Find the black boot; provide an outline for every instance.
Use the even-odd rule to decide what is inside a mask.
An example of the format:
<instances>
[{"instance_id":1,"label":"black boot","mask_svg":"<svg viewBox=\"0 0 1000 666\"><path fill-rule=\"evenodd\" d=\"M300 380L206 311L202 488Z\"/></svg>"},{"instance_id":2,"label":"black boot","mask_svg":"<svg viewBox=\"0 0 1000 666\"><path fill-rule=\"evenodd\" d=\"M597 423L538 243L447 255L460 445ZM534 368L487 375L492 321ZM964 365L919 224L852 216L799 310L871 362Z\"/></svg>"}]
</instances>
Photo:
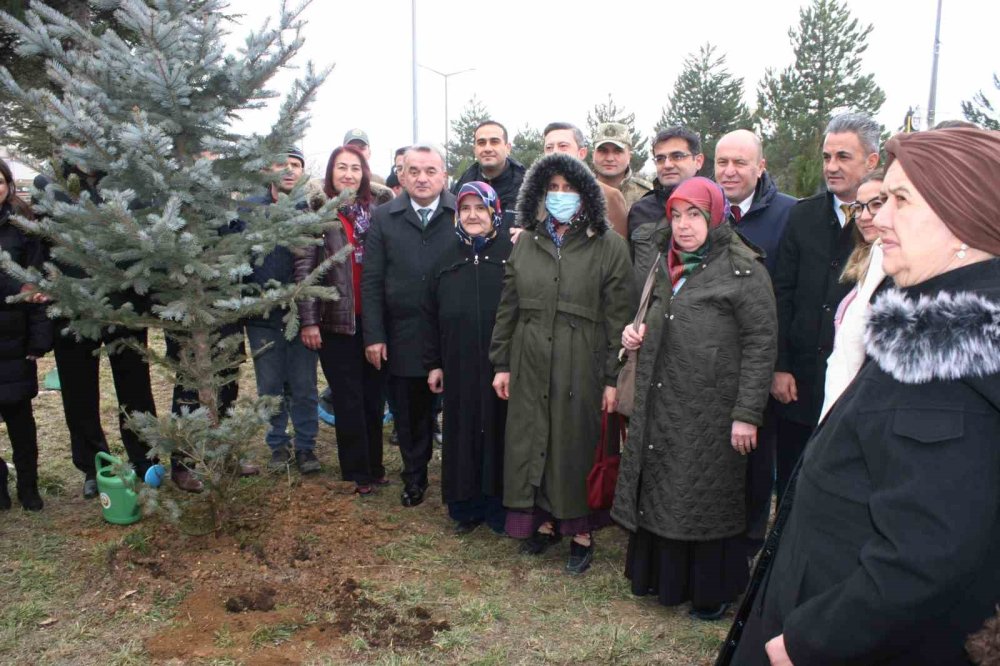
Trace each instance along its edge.
<instances>
[{"instance_id":1,"label":"black boot","mask_svg":"<svg viewBox=\"0 0 1000 666\"><path fill-rule=\"evenodd\" d=\"M31 469L17 469L17 495L23 509L27 511L39 511L43 508L44 504L38 492L37 479L37 468L33 466Z\"/></svg>"},{"instance_id":2,"label":"black boot","mask_svg":"<svg viewBox=\"0 0 1000 666\"><path fill-rule=\"evenodd\" d=\"M9 510L11 507L11 499L8 490L8 469L5 461L0 457L0 510Z\"/></svg>"}]
</instances>

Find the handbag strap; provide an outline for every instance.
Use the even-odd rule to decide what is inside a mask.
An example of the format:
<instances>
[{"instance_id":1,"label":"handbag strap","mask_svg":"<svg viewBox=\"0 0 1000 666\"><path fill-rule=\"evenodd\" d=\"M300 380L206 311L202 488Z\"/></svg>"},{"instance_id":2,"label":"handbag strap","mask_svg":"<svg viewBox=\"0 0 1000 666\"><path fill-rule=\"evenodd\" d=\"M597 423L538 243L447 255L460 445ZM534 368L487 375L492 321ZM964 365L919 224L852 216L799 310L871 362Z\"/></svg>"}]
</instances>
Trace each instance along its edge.
<instances>
[{"instance_id":1,"label":"handbag strap","mask_svg":"<svg viewBox=\"0 0 1000 666\"><path fill-rule=\"evenodd\" d=\"M601 434L595 450L594 463L595 466L604 460L606 456L606 446L608 426L609 416L608 412L602 410L602 415Z\"/></svg>"},{"instance_id":2,"label":"handbag strap","mask_svg":"<svg viewBox=\"0 0 1000 666\"><path fill-rule=\"evenodd\" d=\"M609 413L602 410L602 420L601 435L595 451L594 462L595 466L610 457L607 452L609 440L614 442L615 446L615 455L620 455L621 438L626 429L624 423L624 417L617 413Z\"/></svg>"},{"instance_id":3,"label":"handbag strap","mask_svg":"<svg viewBox=\"0 0 1000 666\"><path fill-rule=\"evenodd\" d=\"M662 253L658 253L656 258L652 264L644 285L640 300L639 307L633 323L636 330L643 322L650 303L652 290L655 282L655 276Z\"/></svg>"}]
</instances>

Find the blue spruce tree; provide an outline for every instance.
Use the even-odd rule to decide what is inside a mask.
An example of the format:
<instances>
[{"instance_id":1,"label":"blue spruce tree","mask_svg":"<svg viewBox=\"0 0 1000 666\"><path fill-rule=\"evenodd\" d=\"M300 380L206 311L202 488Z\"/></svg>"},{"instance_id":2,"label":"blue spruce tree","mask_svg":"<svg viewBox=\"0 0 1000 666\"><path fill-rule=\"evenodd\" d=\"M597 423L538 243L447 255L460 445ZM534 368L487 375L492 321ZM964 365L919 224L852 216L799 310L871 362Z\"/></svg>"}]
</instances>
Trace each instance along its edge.
<instances>
[{"instance_id":1,"label":"blue spruce tree","mask_svg":"<svg viewBox=\"0 0 1000 666\"><path fill-rule=\"evenodd\" d=\"M180 415L128 414L130 425L163 461L177 451L195 462L205 484L216 530L226 521L228 492L245 444L255 441L273 406L268 400L242 401L227 414L219 413L218 391L241 361L237 336L224 337L218 332L226 325L279 308L288 308L286 334L295 336L298 324L293 301L308 298L337 298L334 290L317 285L320 274L347 254L330 257L302 284L258 286L247 283L254 263L278 246L312 252L321 232L336 222L337 199L302 211L295 206L306 194L304 181L265 210L239 203L245 195L261 192L280 176L268 168L300 141L307 123L306 111L329 70L316 72L310 63L287 93L269 133L240 135L233 124L246 111L261 108L277 94L264 86L301 49L302 5L292 10L282 3L276 25L252 32L234 54L224 48L227 4L221 0L101 0L99 7L114 10L113 27L98 33L40 2L32 2L23 22L0 12L0 22L17 35L21 55L44 57L51 87L22 89L7 70L0 67L0 87L43 122L61 153L48 174L52 184L36 194L38 221L16 220L17 225L46 239L53 258L42 274L22 271L4 256L3 268L51 297L48 315L66 319L73 335L96 338L103 327L158 328L181 345L176 360L141 346L151 363L168 368L183 386L197 393L201 407ZM64 178L59 161L100 177L98 201L79 190L73 178ZM235 219L241 231L230 232Z\"/></svg>"}]
</instances>

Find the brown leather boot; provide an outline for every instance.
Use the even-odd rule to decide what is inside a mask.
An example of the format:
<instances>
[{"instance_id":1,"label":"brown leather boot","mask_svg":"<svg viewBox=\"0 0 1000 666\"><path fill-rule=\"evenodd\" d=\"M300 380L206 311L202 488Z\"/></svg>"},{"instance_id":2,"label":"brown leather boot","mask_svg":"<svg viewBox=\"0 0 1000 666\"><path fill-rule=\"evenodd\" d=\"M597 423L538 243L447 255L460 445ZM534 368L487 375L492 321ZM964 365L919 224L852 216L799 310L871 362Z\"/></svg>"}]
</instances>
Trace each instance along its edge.
<instances>
[{"instance_id":1,"label":"brown leather boot","mask_svg":"<svg viewBox=\"0 0 1000 666\"><path fill-rule=\"evenodd\" d=\"M193 493L199 493L204 490L204 486L203 482L199 480L193 471L185 468L175 468L172 472L171 477L175 485L182 490Z\"/></svg>"}]
</instances>

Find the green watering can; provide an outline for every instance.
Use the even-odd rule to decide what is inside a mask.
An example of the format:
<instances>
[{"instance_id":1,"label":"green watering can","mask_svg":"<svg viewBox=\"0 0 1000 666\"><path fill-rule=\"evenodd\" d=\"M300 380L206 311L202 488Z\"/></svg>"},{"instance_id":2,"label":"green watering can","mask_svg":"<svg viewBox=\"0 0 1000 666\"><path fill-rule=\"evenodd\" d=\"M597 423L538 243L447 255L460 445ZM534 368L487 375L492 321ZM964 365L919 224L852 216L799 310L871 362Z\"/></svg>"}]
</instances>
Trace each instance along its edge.
<instances>
[{"instance_id":1,"label":"green watering can","mask_svg":"<svg viewBox=\"0 0 1000 666\"><path fill-rule=\"evenodd\" d=\"M134 471L130 469L125 477L116 476L113 471L113 466L120 466L122 461L118 458L104 452L97 452L95 461L97 468L97 482L104 519L112 524L125 525L137 522L141 518L138 502L138 494L133 490L138 482Z\"/></svg>"}]
</instances>

